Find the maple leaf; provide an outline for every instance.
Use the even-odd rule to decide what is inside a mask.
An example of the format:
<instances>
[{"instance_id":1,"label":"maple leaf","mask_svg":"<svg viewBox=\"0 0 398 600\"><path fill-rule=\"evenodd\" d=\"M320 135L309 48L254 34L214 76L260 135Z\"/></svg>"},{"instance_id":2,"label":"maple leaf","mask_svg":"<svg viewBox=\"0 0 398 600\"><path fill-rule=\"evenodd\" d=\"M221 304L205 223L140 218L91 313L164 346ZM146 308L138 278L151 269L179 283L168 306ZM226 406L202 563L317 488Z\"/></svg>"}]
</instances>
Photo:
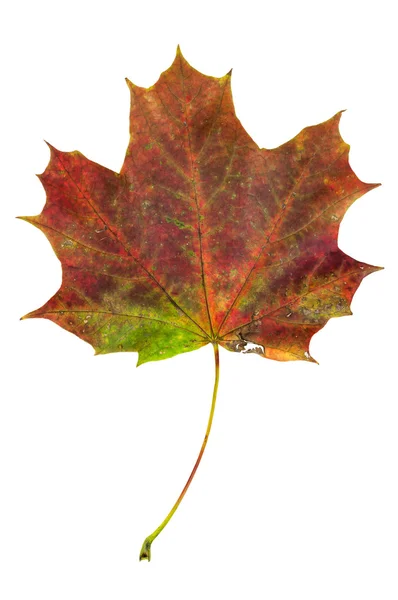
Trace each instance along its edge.
<instances>
[{"instance_id":1,"label":"maple leaf","mask_svg":"<svg viewBox=\"0 0 398 600\"><path fill-rule=\"evenodd\" d=\"M310 339L330 318L351 314L350 302L363 277L379 269L352 258L337 247L338 227L348 207L361 195L379 185L360 182L348 163L349 147L339 135L340 112L324 123L303 129L296 137L274 150L260 149L245 131L235 114L231 91L231 72L220 78L205 76L191 67L178 49L174 62L151 88L141 88L126 80L131 91L130 140L121 172L116 173L91 161L78 152L61 152L50 145L51 159L40 179L47 193L46 205L38 217L22 217L45 232L62 264L63 277L60 289L45 305L24 317L45 317L92 344L97 354L132 350L139 353L138 364L167 358L213 343L216 362L216 379L208 428L199 457L180 498L160 527L145 541L140 558L150 559L150 545L171 517L185 493L201 459L210 430L218 384L218 345L235 352L249 351L274 360L313 360L309 352Z\"/></svg>"}]
</instances>

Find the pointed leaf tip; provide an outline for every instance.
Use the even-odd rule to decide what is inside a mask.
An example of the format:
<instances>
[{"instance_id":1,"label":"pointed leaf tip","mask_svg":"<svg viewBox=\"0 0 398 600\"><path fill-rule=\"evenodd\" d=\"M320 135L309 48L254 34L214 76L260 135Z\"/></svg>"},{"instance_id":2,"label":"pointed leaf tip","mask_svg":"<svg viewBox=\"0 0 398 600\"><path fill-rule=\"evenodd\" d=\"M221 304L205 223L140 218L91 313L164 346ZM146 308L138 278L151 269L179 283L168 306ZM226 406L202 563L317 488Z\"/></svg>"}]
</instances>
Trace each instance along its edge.
<instances>
[{"instance_id":1,"label":"pointed leaf tip","mask_svg":"<svg viewBox=\"0 0 398 600\"><path fill-rule=\"evenodd\" d=\"M366 188L364 191L364 193L366 193L381 186L383 184L379 183L365 183Z\"/></svg>"},{"instance_id":2,"label":"pointed leaf tip","mask_svg":"<svg viewBox=\"0 0 398 600\"><path fill-rule=\"evenodd\" d=\"M345 111L347 109L344 109L339 111L331 118L331 120L334 124L335 127L336 125L338 129L339 127L342 115Z\"/></svg>"},{"instance_id":3,"label":"pointed leaf tip","mask_svg":"<svg viewBox=\"0 0 398 600\"><path fill-rule=\"evenodd\" d=\"M340 122L342 115L345 111L347 109L343 109L343 110L338 111L334 117L334 119L336 119L338 123Z\"/></svg>"},{"instance_id":4,"label":"pointed leaf tip","mask_svg":"<svg viewBox=\"0 0 398 600\"><path fill-rule=\"evenodd\" d=\"M176 53L175 58L173 62L179 61L184 63L184 62L188 64L190 66L188 62L184 56L181 49L180 45L178 45L176 51Z\"/></svg>"},{"instance_id":5,"label":"pointed leaf tip","mask_svg":"<svg viewBox=\"0 0 398 600\"><path fill-rule=\"evenodd\" d=\"M306 351L304 354L305 358L305 361L319 365L319 362L315 359L312 356L309 352L310 351Z\"/></svg>"},{"instance_id":6,"label":"pointed leaf tip","mask_svg":"<svg viewBox=\"0 0 398 600\"><path fill-rule=\"evenodd\" d=\"M147 362L144 358L142 358L139 352L138 355L136 365L136 369Z\"/></svg>"},{"instance_id":7,"label":"pointed leaf tip","mask_svg":"<svg viewBox=\"0 0 398 600\"><path fill-rule=\"evenodd\" d=\"M45 139L43 140L45 143L49 148L51 152L57 152L57 149L50 143L46 140Z\"/></svg>"},{"instance_id":8,"label":"pointed leaf tip","mask_svg":"<svg viewBox=\"0 0 398 600\"><path fill-rule=\"evenodd\" d=\"M139 89L139 87L126 77L125 80L128 87L131 93L132 93Z\"/></svg>"}]
</instances>

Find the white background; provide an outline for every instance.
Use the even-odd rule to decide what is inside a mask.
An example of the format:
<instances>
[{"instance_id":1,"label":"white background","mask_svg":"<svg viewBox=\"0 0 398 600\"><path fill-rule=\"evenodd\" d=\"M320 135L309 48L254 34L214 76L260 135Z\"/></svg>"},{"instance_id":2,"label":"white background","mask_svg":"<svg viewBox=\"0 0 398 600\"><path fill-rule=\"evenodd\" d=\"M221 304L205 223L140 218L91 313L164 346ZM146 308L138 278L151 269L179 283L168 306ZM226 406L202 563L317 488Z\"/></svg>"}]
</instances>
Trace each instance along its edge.
<instances>
[{"instance_id":1,"label":"white background","mask_svg":"<svg viewBox=\"0 0 398 600\"><path fill-rule=\"evenodd\" d=\"M1 175L1 291L0 524L0 597L4 600L242 599L297 600L396 600L398 596L398 414L396 388L396 324L397 120L395 19L386 2L177 2L47 2L10 2L2 16ZM46 196L35 174L43 171L50 155L43 138L62 150L79 150L102 165L119 171L128 141L129 95L124 76L142 86L151 85L173 60L177 42L189 62L201 72L221 77L233 66L233 92L238 117L259 146L274 147L290 139L305 126L321 122L344 108L340 131L352 148L349 160L361 180L384 184L357 201L344 218L339 239L340 248L360 260L386 267L363 282L352 304L354 316L332 320L312 341L311 352L321 365L277 362L221 351L221 384L212 434L200 469L180 509L153 546L152 562L137 562L142 540L160 523L178 495L194 463L206 426L213 382L212 347L135 369L135 354L93 357L92 347L46 320L18 321L20 316L42 305L60 286L61 268L42 232L13 217L40 213Z\"/></svg>"}]
</instances>

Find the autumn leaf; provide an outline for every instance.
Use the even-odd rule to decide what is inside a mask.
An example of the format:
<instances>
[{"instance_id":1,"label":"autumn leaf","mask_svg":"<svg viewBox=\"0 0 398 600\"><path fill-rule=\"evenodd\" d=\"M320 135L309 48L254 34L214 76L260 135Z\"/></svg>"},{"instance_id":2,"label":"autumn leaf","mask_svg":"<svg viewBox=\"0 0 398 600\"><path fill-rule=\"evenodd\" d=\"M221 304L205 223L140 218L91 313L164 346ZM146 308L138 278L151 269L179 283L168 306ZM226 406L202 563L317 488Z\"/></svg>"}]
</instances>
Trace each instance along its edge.
<instances>
[{"instance_id":1,"label":"autumn leaf","mask_svg":"<svg viewBox=\"0 0 398 600\"><path fill-rule=\"evenodd\" d=\"M191 67L178 49L174 62L151 88L140 88L127 80L131 95L130 140L120 174L87 160L80 152L62 152L51 146L50 162L40 179L47 193L46 205L38 217L22 217L45 232L62 264L63 277L60 289L45 305L23 317L45 317L90 343L98 354L123 351L139 352L138 364L167 358L213 343L216 362L216 379L208 428L199 457L180 498L160 527L145 541L140 557L150 559L151 543L171 518L185 493L201 459L210 430L218 383L218 344L233 352L252 352L271 359L313 361L309 348L310 339L330 318L349 315L352 297L364 277L378 269L346 255L337 245L338 228L347 209L358 198L378 185L360 182L348 163L349 147L339 135L340 112L324 123L303 129L296 137L274 150L260 149L245 131L235 114L231 92L231 72L220 78L205 76Z\"/></svg>"}]
</instances>

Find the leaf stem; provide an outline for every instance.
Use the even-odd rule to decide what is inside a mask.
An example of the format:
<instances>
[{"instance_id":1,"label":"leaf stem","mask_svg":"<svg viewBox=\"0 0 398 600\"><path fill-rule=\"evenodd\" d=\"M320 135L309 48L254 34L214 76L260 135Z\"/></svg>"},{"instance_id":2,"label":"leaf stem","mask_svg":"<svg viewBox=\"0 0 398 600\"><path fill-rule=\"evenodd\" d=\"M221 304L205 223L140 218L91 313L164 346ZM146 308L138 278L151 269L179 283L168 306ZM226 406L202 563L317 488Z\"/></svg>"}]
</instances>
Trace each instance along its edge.
<instances>
[{"instance_id":1,"label":"leaf stem","mask_svg":"<svg viewBox=\"0 0 398 600\"><path fill-rule=\"evenodd\" d=\"M205 436L197 459L190 475L181 493L176 502L164 520L153 533L146 538L142 546L139 558L139 560L151 560L151 544L166 526L176 511L185 495L192 481L200 463L207 444L211 429L216 402L219 379L219 351L217 342L213 342L214 355L215 361L215 379L211 407Z\"/></svg>"}]
</instances>

